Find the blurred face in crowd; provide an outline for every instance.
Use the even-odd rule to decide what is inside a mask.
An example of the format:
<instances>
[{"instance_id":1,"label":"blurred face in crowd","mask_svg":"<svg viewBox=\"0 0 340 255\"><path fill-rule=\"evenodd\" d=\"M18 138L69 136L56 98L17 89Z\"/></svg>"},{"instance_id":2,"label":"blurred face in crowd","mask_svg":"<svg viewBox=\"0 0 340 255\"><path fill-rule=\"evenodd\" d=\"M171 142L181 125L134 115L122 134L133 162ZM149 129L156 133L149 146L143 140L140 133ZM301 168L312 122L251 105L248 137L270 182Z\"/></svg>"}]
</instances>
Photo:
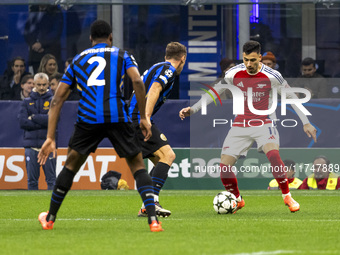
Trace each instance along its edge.
<instances>
[{"instance_id":1,"label":"blurred face in crowd","mask_svg":"<svg viewBox=\"0 0 340 255\"><path fill-rule=\"evenodd\" d=\"M327 163L323 158L318 158L313 161L314 168L314 175L315 179L320 179L327 178L329 174Z\"/></svg>"},{"instance_id":2,"label":"blurred face in crowd","mask_svg":"<svg viewBox=\"0 0 340 255\"><path fill-rule=\"evenodd\" d=\"M45 67L46 71L47 74L50 75L54 74L57 70L56 70L57 68L57 64L55 60L53 59L49 59L48 62L47 62Z\"/></svg>"},{"instance_id":3,"label":"blurred face in crowd","mask_svg":"<svg viewBox=\"0 0 340 255\"><path fill-rule=\"evenodd\" d=\"M70 64L68 61L65 61L65 66L64 71L65 73L67 69Z\"/></svg>"},{"instance_id":4,"label":"blurred face in crowd","mask_svg":"<svg viewBox=\"0 0 340 255\"><path fill-rule=\"evenodd\" d=\"M50 87L53 93L54 95L56 90L57 89L59 81L58 83L57 78L56 80L55 78L51 80L50 83Z\"/></svg>"},{"instance_id":5,"label":"blurred face in crowd","mask_svg":"<svg viewBox=\"0 0 340 255\"><path fill-rule=\"evenodd\" d=\"M255 74L259 71L261 58L261 54L259 54L255 52L251 52L250 54L245 54L247 53L243 52L243 61L247 69L247 72L250 74Z\"/></svg>"},{"instance_id":6,"label":"blurred face in crowd","mask_svg":"<svg viewBox=\"0 0 340 255\"><path fill-rule=\"evenodd\" d=\"M34 82L33 78L29 78L31 79L28 79L26 83L22 84L21 85L22 91L23 89L23 94L25 95L29 95L31 92L34 86Z\"/></svg>"},{"instance_id":7,"label":"blurred face in crowd","mask_svg":"<svg viewBox=\"0 0 340 255\"><path fill-rule=\"evenodd\" d=\"M271 68L274 69L275 65L275 64L272 60L268 59L264 60L263 59L262 63Z\"/></svg>"},{"instance_id":8,"label":"blurred face in crowd","mask_svg":"<svg viewBox=\"0 0 340 255\"><path fill-rule=\"evenodd\" d=\"M49 83L47 79L45 78L39 78L41 77L37 78L34 82L34 85L37 92L41 95L46 93L48 89L49 85Z\"/></svg>"},{"instance_id":9,"label":"blurred face in crowd","mask_svg":"<svg viewBox=\"0 0 340 255\"><path fill-rule=\"evenodd\" d=\"M308 65L302 65L301 69L302 73L303 76L308 77L312 77L313 75L316 71L316 67L312 66L314 65L312 64Z\"/></svg>"},{"instance_id":10,"label":"blurred face in crowd","mask_svg":"<svg viewBox=\"0 0 340 255\"><path fill-rule=\"evenodd\" d=\"M231 63L224 71L225 72L234 67L235 66L237 65L235 63Z\"/></svg>"},{"instance_id":11,"label":"blurred face in crowd","mask_svg":"<svg viewBox=\"0 0 340 255\"><path fill-rule=\"evenodd\" d=\"M46 5L39 5L39 11L43 12L44 11L46 10L48 6Z\"/></svg>"},{"instance_id":12,"label":"blurred face in crowd","mask_svg":"<svg viewBox=\"0 0 340 255\"><path fill-rule=\"evenodd\" d=\"M231 63L224 71L223 69L223 74L224 76L227 71L237 65L235 63Z\"/></svg>"},{"instance_id":13,"label":"blurred face in crowd","mask_svg":"<svg viewBox=\"0 0 340 255\"><path fill-rule=\"evenodd\" d=\"M12 72L13 70L14 74L18 74L20 71L20 74L23 74L25 70L25 63L21 60L15 60L14 65L12 67Z\"/></svg>"}]
</instances>

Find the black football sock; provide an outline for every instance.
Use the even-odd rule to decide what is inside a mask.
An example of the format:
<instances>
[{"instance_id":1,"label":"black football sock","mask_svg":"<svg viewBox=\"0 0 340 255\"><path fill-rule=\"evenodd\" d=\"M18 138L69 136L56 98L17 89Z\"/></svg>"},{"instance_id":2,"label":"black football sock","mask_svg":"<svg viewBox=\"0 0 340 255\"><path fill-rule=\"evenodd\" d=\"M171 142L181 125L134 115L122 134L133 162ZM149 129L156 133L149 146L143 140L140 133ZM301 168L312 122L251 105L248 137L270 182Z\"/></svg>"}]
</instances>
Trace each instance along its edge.
<instances>
[{"instance_id":1,"label":"black football sock","mask_svg":"<svg viewBox=\"0 0 340 255\"><path fill-rule=\"evenodd\" d=\"M137 189L143 201L146 210L148 215L148 222L150 225L153 220L157 220L155 209L154 199L153 194L153 190L152 181L150 176L145 169L137 170L134 174L135 182L136 180Z\"/></svg>"},{"instance_id":2,"label":"black football sock","mask_svg":"<svg viewBox=\"0 0 340 255\"><path fill-rule=\"evenodd\" d=\"M170 167L169 165L161 162L158 162L154 169L153 169L151 177L152 177L153 186L154 190L154 194L158 197L159 195L159 193L163 186L167 178ZM157 200L158 203L158 198Z\"/></svg>"},{"instance_id":3,"label":"black football sock","mask_svg":"<svg viewBox=\"0 0 340 255\"><path fill-rule=\"evenodd\" d=\"M65 167L64 167L58 176L56 180L56 183L53 190L51 200L49 212L46 218L46 221L55 221L57 213L67 193L70 189L72 185L74 176L75 176L75 173Z\"/></svg>"}]
</instances>

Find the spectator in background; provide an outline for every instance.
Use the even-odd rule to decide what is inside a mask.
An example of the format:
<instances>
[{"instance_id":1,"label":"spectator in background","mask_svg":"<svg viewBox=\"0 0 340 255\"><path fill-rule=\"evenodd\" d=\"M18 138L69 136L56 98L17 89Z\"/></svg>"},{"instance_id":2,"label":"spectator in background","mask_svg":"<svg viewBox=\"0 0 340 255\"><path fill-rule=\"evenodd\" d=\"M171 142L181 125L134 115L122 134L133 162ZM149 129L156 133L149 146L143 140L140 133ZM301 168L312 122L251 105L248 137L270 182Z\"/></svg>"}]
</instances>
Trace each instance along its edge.
<instances>
[{"instance_id":1,"label":"spectator in background","mask_svg":"<svg viewBox=\"0 0 340 255\"><path fill-rule=\"evenodd\" d=\"M268 51L266 52L262 55L262 59L261 62L267 66L273 69L277 69L276 66L277 68L276 58L274 54L272 52Z\"/></svg>"},{"instance_id":2,"label":"spectator in background","mask_svg":"<svg viewBox=\"0 0 340 255\"><path fill-rule=\"evenodd\" d=\"M54 55L57 60L61 60L61 37L63 28L63 24L64 20L63 15L59 7L55 5L30 5L30 11L29 16L25 25L24 34L25 40L29 47L29 64L33 69L34 73L38 72L38 69L41 58L46 54L50 54Z\"/></svg>"},{"instance_id":3,"label":"spectator in background","mask_svg":"<svg viewBox=\"0 0 340 255\"><path fill-rule=\"evenodd\" d=\"M26 167L28 179L28 190L38 190L38 182L40 174L40 165L37 158L40 149L46 138L48 121L48 114L51 100L53 96L52 92L48 90L49 83L48 80L48 76L44 73L39 73L34 76L34 88L29 98L24 99L22 103L18 117L19 118L20 126L24 131L23 143L25 150ZM53 189L56 177L56 159L51 154L43 168L45 175L45 177L49 190Z\"/></svg>"},{"instance_id":4,"label":"spectator in background","mask_svg":"<svg viewBox=\"0 0 340 255\"><path fill-rule=\"evenodd\" d=\"M63 74L56 72L58 73L56 73L52 75L51 75L50 79L50 83L49 83L51 91L52 91L53 95L54 95L60 81L63 75Z\"/></svg>"},{"instance_id":5,"label":"spectator in background","mask_svg":"<svg viewBox=\"0 0 340 255\"><path fill-rule=\"evenodd\" d=\"M226 70L227 72L228 70L236 65L233 60L227 58L223 58L220 62L219 64L221 69L222 73L220 77L223 78L224 78Z\"/></svg>"},{"instance_id":6,"label":"spectator in background","mask_svg":"<svg viewBox=\"0 0 340 255\"><path fill-rule=\"evenodd\" d=\"M52 91L53 95L54 95L59 83L62 78L63 74L59 73L54 73L50 78L50 87ZM67 101L75 101L80 100L80 96L78 91L76 87L74 87L71 92L67 99Z\"/></svg>"},{"instance_id":7,"label":"spectator in background","mask_svg":"<svg viewBox=\"0 0 340 255\"><path fill-rule=\"evenodd\" d=\"M26 70L25 61L22 57L18 56L13 59L10 63L10 68L7 68L0 82L0 99L5 100L15 100L16 96L16 95L20 94L21 89L20 84L21 80L24 75L29 74Z\"/></svg>"},{"instance_id":8,"label":"spectator in background","mask_svg":"<svg viewBox=\"0 0 340 255\"><path fill-rule=\"evenodd\" d=\"M305 178L299 189L309 189L318 190L316 189L325 190L336 190L340 188L340 177L331 171L330 170L334 168L330 168L331 164L328 158L322 155L320 155L315 158L313 162L313 167L314 173Z\"/></svg>"},{"instance_id":9,"label":"spectator in background","mask_svg":"<svg viewBox=\"0 0 340 255\"><path fill-rule=\"evenodd\" d=\"M295 177L295 167L296 163L292 160L291 160L288 159L283 161L284 165L288 168L287 171L287 177L289 184L289 188L290 190L294 189L298 189L302 182L301 180ZM278 181L277 183L276 179L274 179L270 181L268 188L268 190L278 190L279 188Z\"/></svg>"},{"instance_id":10,"label":"spectator in background","mask_svg":"<svg viewBox=\"0 0 340 255\"><path fill-rule=\"evenodd\" d=\"M40 62L39 69L38 67L38 72L42 72L47 74L49 78L50 79L52 75L58 73L58 68L57 59L51 54L47 54L45 55L44 55Z\"/></svg>"},{"instance_id":11,"label":"spectator in background","mask_svg":"<svg viewBox=\"0 0 340 255\"><path fill-rule=\"evenodd\" d=\"M308 89L311 93L312 98L327 98L328 96L327 80L320 74L316 72L317 70L316 64L315 60L309 57L307 57L302 61L301 66L301 76L299 76L297 80L292 84L293 86Z\"/></svg>"},{"instance_id":12,"label":"spectator in background","mask_svg":"<svg viewBox=\"0 0 340 255\"><path fill-rule=\"evenodd\" d=\"M225 75L226 72L230 69L236 65L233 60L227 58L223 58L220 62L219 64L221 69L222 73L220 77L221 78L223 79ZM229 90L225 90L220 96L221 99L231 99L232 97L232 95L230 91Z\"/></svg>"},{"instance_id":13,"label":"spectator in background","mask_svg":"<svg viewBox=\"0 0 340 255\"><path fill-rule=\"evenodd\" d=\"M73 58L68 58L65 62L65 66L64 71L65 73L68 67L72 62Z\"/></svg>"},{"instance_id":14,"label":"spectator in background","mask_svg":"<svg viewBox=\"0 0 340 255\"><path fill-rule=\"evenodd\" d=\"M21 90L17 93L13 99L14 100L24 100L24 99L29 97L32 90L34 86L34 79L33 75L29 74L28 74L24 76L23 76L21 80Z\"/></svg>"}]
</instances>

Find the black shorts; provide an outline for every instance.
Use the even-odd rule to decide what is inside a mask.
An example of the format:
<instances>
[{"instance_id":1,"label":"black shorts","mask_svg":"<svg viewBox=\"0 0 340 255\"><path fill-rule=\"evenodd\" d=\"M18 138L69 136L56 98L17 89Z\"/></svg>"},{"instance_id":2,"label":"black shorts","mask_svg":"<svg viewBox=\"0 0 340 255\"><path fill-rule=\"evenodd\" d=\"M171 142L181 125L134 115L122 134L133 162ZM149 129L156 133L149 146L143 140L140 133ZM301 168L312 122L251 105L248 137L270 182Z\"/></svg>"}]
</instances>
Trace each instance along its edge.
<instances>
[{"instance_id":1,"label":"black shorts","mask_svg":"<svg viewBox=\"0 0 340 255\"><path fill-rule=\"evenodd\" d=\"M132 123L127 123L123 122L113 123L95 124L79 123L77 122L72 136L71 137L69 143L69 147L83 155L87 155L96 150L98 145L104 138L108 138L111 142L118 155L121 157L127 157L137 155L141 150L140 144L137 137L136 133L134 130Z\"/></svg>"},{"instance_id":2,"label":"black shorts","mask_svg":"<svg viewBox=\"0 0 340 255\"><path fill-rule=\"evenodd\" d=\"M153 153L162 147L169 144L167 139L165 135L157 128L155 124L152 123L151 129L152 133L152 135L150 139L146 142L144 142L144 136L139 126L139 124L135 123L134 124L141 147L142 150L143 158L148 158L154 156Z\"/></svg>"}]
</instances>

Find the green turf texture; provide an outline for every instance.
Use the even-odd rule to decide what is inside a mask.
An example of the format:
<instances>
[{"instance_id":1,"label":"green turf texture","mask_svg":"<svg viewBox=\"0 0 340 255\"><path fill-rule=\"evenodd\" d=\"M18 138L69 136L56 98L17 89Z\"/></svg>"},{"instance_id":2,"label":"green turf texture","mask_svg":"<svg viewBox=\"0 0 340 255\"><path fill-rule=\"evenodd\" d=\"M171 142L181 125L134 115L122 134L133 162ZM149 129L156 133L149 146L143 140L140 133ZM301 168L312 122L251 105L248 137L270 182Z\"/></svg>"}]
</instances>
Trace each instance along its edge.
<instances>
[{"instance_id":1,"label":"green turf texture","mask_svg":"<svg viewBox=\"0 0 340 255\"><path fill-rule=\"evenodd\" d=\"M60 210L53 230L42 230L37 218L39 213L48 210L51 191L0 191L0 254L4 255L74 254L210 254L266 255L271 254L340 254L340 191L292 191L293 197L301 204L301 211L292 214L284 204L279 191L241 191L246 203L244 208L233 215L219 215L213 210L212 201L218 190L180 191L161 191L161 205L173 212L169 218L161 218L165 232L150 233L146 218L138 218L137 213L141 204L140 197L136 191L71 191L67 196Z\"/></svg>"}]
</instances>

